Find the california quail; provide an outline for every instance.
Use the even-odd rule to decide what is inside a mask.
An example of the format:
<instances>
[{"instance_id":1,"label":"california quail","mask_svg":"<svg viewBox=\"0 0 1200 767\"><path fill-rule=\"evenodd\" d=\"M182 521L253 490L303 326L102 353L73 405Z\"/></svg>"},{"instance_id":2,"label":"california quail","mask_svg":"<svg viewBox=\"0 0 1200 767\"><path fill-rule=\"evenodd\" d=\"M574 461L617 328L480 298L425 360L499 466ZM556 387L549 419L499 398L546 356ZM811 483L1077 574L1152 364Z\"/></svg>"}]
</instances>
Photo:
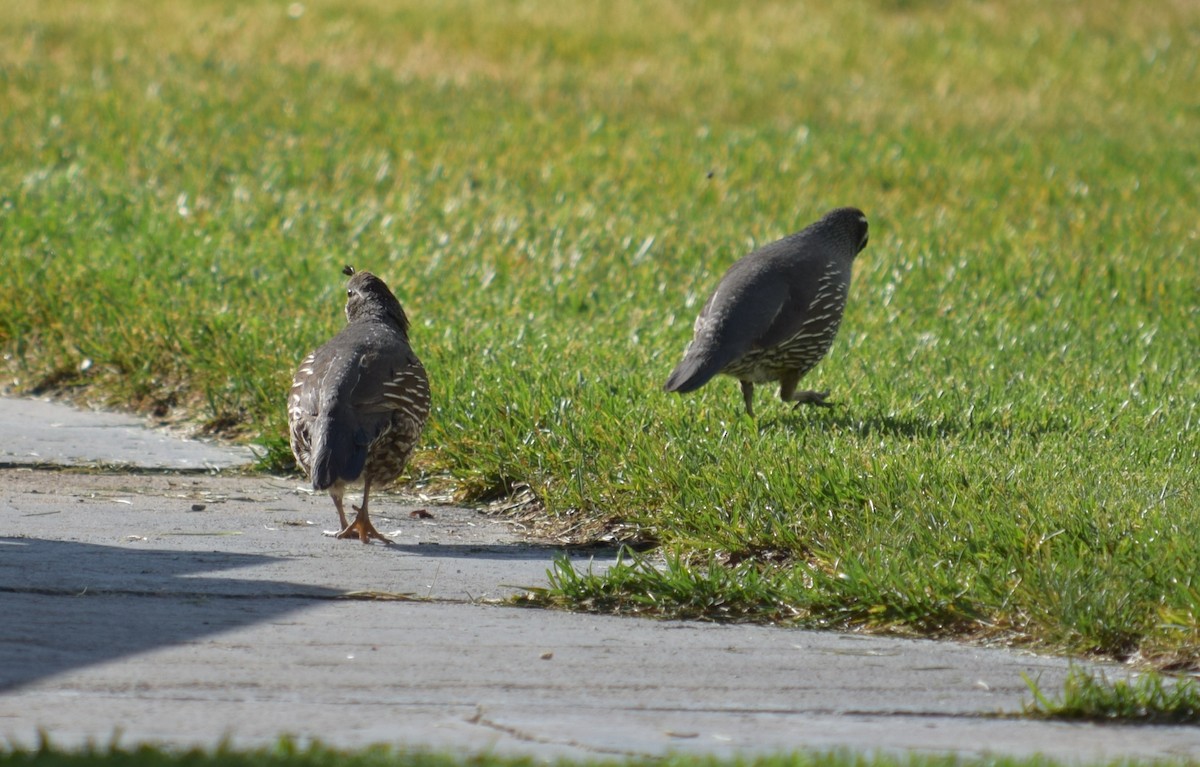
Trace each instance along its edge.
<instances>
[{"instance_id":1,"label":"california quail","mask_svg":"<svg viewBox=\"0 0 1200 767\"><path fill-rule=\"evenodd\" d=\"M328 490L338 511L341 528L335 535L339 538L358 537L364 544L373 538L391 542L369 522L368 499L371 486L389 484L399 476L421 433L430 408L430 394L426 372L408 344L409 322L400 304L385 282L371 273L347 267L342 271L351 277L347 287L346 326L329 341L303 359L295 375L288 399L289 438L293 454L311 479L314 490ZM342 499L348 484L363 481L363 499L353 523L347 522Z\"/></svg>"},{"instance_id":2,"label":"california quail","mask_svg":"<svg viewBox=\"0 0 1200 767\"><path fill-rule=\"evenodd\" d=\"M732 265L720 281L695 321L693 340L664 386L665 391L683 393L695 390L720 373L739 379L747 413L753 417L753 384L779 380L781 400L825 406L828 392L796 391L797 384L827 353L836 335L846 303L854 258L868 243L867 217L855 207L835 209L803 230L750 253Z\"/></svg>"}]
</instances>

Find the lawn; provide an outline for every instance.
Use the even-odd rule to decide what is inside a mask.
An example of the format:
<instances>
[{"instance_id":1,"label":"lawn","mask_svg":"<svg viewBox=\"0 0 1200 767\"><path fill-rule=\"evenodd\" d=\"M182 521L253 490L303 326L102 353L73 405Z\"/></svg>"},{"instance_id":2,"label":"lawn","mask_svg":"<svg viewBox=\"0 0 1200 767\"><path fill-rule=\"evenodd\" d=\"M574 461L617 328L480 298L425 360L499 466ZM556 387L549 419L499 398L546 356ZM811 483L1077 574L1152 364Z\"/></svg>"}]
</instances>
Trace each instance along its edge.
<instances>
[{"instance_id":1,"label":"lawn","mask_svg":"<svg viewBox=\"0 0 1200 767\"><path fill-rule=\"evenodd\" d=\"M563 607L979 638L1189 668L1200 663L1200 141L1200 5L1182 0L1063 2L548 2L248 1L5 0L0 21L0 366L8 392L49 394L136 411L265 448L269 470L288 471L283 400L297 361L340 326L345 263L387 278L413 319L412 343L428 368L436 406L409 479L452 484L466 501L503 497L527 486L542 504L545 528L569 537L658 543L667 567L636 558L605 577L557 568L554 588L533 598ZM733 259L842 205L862 207L872 222L838 341L802 387L829 390L837 408L793 410L760 388L756 420L743 415L736 383L722 378L683 398L660 391L707 294Z\"/></svg>"},{"instance_id":2,"label":"lawn","mask_svg":"<svg viewBox=\"0 0 1200 767\"><path fill-rule=\"evenodd\" d=\"M224 746L212 750L171 751L145 746L134 749L94 747L76 751L65 750L46 744L35 750L0 749L0 767L532 767L547 763L557 767L781 767L1056 767L1063 763L1040 757L1024 758L986 757L963 758L954 756L921 754L901 755L888 754L860 755L849 753L802 753L751 758L729 759L675 755L664 758L577 761L565 760L545 762L526 757L511 757L489 754L468 757L404 750L383 746L345 752L320 745L302 746L284 739L273 747L239 750ZM1124 767L1137 763L1127 760L1113 760L1100 763Z\"/></svg>"}]
</instances>

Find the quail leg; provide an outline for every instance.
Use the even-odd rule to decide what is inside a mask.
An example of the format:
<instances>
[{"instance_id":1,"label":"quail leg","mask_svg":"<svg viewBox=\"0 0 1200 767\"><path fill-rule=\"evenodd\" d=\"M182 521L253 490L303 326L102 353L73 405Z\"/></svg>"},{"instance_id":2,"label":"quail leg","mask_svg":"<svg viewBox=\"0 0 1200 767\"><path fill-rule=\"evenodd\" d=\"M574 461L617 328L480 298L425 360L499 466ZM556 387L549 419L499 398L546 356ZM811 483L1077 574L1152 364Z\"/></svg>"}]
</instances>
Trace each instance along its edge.
<instances>
[{"instance_id":1,"label":"quail leg","mask_svg":"<svg viewBox=\"0 0 1200 767\"><path fill-rule=\"evenodd\" d=\"M391 539L378 532L369 519L368 506L370 479L364 479L364 487L363 502L361 507L351 506L357 513L354 521L344 527L335 537L342 539L356 537L364 544L369 543L371 539L376 539L388 544L392 543Z\"/></svg>"},{"instance_id":2,"label":"quail leg","mask_svg":"<svg viewBox=\"0 0 1200 767\"><path fill-rule=\"evenodd\" d=\"M748 416L754 418L753 405L753 395L754 385L752 381L740 380L741 389L745 405L745 409Z\"/></svg>"},{"instance_id":3,"label":"quail leg","mask_svg":"<svg viewBox=\"0 0 1200 767\"><path fill-rule=\"evenodd\" d=\"M791 397L792 401L795 402L794 408L798 408L802 404L807 404L822 407L833 407L836 403L825 401L830 391L819 391L806 390L794 392Z\"/></svg>"},{"instance_id":4,"label":"quail leg","mask_svg":"<svg viewBox=\"0 0 1200 767\"><path fill-rule=\"evenodd\" d=\"M820 392L808 390L796 391L796 387L800 379L800 375L795 372L789 372L780 377L780 399L785 402L795 402L794 409L803 403L823 407L831 407L835 404L826 401L829 391Z\"/></svg>"},{"instance_id":5,"label":"quail leg","mask_svg":"<svg viewBox=\"0 0 1200 767\"><path fill-rule=\"evenodd\" d=\"M339 519L339 526L337 531L325 530L324 534L328 536L338 537L340 532L346 530L349 525L344 510L343 496L342 494L344 488L340 485L335 485L330 491L330 495L335 504Z\"/></svg>"}]
</instances>

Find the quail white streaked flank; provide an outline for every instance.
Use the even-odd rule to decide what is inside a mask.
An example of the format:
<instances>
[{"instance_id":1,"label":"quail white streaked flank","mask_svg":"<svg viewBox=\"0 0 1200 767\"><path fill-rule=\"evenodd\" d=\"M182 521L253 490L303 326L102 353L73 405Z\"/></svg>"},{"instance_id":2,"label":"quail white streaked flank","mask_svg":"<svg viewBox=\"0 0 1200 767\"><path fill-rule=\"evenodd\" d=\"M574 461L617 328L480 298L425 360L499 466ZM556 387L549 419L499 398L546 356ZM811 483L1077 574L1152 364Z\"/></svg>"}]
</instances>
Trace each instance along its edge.
<instances>
[{"instance_id":1,"label":"quail white streaked flank","mask_svg":"<svg viewBox=\"0 0 1200 767\"><path fill-rule=\"evenodd\" d=\"M696 319L693 339L663 388L668 392L686 393L699 388L719 373L739 379L747 414L753 416L753 384L779 381L782 401L828 406L828 392L797 391L798 382L825 356L834 340L846 305L853 261L868 243L868 221L860 209L849 207L836 209L801 231L766 245L741 258L728 269Z\"/></svg>"},{"instance_id":2,"label":"quail white streaked flank","mask_svg":"<svg viewBox=\"0 0 1200 767\"><path fill-rule=\"evenodd\" d=\"M288 399L289 440L295 458L311 479L314 490L327 490L335 503L341 525L335 537L390 542L369 520L368 505L370 489L394 482L401 473L423 429L430 407L430 391L426 371L408 343L409 318L385 282L372 274L346 266L344 273L351 276L347 287L346 326L329 341L303 359L295 375ZM348 485L362 481L363 501L353 522L348 522L342 500Z\"/></svg>"}]
</instances>

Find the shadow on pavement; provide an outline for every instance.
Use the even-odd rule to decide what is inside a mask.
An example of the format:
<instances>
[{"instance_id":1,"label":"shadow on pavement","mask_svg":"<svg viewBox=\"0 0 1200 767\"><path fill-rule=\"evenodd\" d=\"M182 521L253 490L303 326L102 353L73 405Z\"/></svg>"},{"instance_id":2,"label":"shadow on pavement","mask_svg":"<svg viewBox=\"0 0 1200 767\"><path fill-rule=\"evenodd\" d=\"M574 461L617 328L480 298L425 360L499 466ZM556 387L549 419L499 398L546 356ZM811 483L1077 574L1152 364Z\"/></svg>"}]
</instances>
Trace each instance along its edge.
<instances>
[{"instance_id":1,"label":"shadow on pavement","mask_svg":"<svg viewBox=\"0 0 1200 767\"><path fill-rule=\"evenodd\" d=\"M0 692L12 690L52 675L172 645L185 644L216 633L275 619L303 608L314 600L336 597L341 592L318 586L201 575L215 571L265 564L273 557L215 552L144 550L29 538L0 538L0 592L4 606L0 613Z\"/></svg>"}]
</instances>

